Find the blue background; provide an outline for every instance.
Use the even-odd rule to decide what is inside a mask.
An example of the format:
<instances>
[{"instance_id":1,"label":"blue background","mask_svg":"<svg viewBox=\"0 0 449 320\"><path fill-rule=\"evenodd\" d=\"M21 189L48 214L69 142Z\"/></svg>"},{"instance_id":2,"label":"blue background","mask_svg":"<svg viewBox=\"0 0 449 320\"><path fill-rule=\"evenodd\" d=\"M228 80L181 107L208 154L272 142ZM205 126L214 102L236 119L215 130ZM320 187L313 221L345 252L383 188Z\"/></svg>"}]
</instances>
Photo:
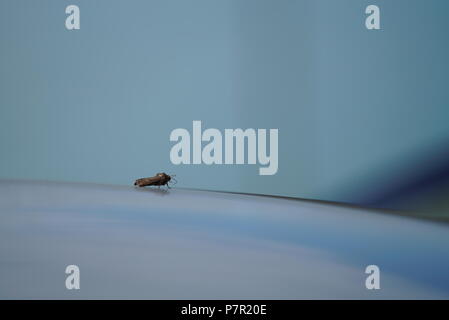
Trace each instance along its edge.
<instances>
[{"instance_id":1,"label":"blue background","mask_svg":"<svg viewBox=\"0 0 449 320\"><path fill-rule=\"evenodd\" d=\"M447 211L449 194L448 172L449 110L448 105L449 1L380 0L310 1L225 0L153 1L42 1L2 0L0 4L0 177L10 179L33 179L90 182L110 184L132 184L134 179L163 171L177 175L178 186L299 197L395 208ZM279 170L275 176L258 176L258 165L172 165L169 158L171 131L177 127L191 130L192 120L202 120L204 128L279 128ZM65 28L65 7L71 4L79 5L81 13L81 30L69 31ZM381 8L381 30L371 31L365 28L365 8L372 3Z\"/></svg>"}]
</instances>

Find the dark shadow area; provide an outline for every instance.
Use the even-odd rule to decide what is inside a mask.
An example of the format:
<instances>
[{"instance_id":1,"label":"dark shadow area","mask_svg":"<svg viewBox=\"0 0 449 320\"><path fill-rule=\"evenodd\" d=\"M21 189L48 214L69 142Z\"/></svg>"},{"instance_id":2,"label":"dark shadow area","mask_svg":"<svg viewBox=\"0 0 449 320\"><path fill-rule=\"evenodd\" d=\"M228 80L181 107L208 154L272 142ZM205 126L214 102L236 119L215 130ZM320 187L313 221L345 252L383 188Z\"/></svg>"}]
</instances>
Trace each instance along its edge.
<instances>
[{"instance_id":1,"label":"dark shadow area","mask_svg":"<svg viewBox=\"0 0 449 320\"><path fill-rule=\"evenodd\" d=\"M165 196L169 194L170 192L168 188L164 187L159 187L161 188L155 187L135 187L134 189L139 192L150 193L151 193L158 196Z\"/></svg>"},{"instance_id":2,"label":"dark shadow area","mask_svg":"<svg viewBox=\"0 0 449 320\"><path fill-rule=\"evenodd\" d=\"M415 151L393 166L384 166L357 183L356 186L351 188L350 192L346 192L345 199L355 204L365 207L371 207L389 209L394 209L418 212L425 212L430 215L443 216L449 216L449 139L429 148Z\"/></svg>"}]
</instances>

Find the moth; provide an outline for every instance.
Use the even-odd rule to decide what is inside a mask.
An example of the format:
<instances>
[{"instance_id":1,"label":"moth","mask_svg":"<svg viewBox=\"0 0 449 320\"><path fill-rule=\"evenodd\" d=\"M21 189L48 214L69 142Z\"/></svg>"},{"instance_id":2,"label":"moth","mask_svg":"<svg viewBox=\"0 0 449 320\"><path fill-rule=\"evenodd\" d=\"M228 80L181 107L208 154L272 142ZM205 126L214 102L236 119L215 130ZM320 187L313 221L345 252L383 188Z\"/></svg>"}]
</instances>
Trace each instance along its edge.
<instances>
[{"instance_id":1,"label":"moth","mask_svg":"<svg viewBox=\"0 0 449 320\"><path fill-rule=\"evenodd\" d=\"M167 185L168 188L170 188L168 184L172 179L176 182L176 181L173 177L175 176L173 175L171 176L165 173L157 173L155 176L146 178L137 179L134 183L134 185L139 187L150 186L159 186Z\"/></svg>"}]
</instances>

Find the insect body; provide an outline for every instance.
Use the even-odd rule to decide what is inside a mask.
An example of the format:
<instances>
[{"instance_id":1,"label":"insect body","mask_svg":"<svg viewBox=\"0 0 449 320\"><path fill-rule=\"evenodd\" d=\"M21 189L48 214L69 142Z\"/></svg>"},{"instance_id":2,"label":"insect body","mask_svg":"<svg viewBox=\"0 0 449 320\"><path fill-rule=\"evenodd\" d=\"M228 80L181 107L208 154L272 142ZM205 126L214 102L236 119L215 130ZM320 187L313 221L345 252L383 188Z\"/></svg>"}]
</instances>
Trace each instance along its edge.
<instances>
[{"instance_id":1,"label":"insect body","mask_svg":"<svg viewBox=\"0 0 449 320\"><path fill-rule=\"evenodd\" d=\"M137 179L134 184L134 185L139 187L150 186L158 186L167 185L168 188L168 182L172 180L172 176L169 175L165 173L158 173L153 177Z\"/></svg>"}]
</instances>

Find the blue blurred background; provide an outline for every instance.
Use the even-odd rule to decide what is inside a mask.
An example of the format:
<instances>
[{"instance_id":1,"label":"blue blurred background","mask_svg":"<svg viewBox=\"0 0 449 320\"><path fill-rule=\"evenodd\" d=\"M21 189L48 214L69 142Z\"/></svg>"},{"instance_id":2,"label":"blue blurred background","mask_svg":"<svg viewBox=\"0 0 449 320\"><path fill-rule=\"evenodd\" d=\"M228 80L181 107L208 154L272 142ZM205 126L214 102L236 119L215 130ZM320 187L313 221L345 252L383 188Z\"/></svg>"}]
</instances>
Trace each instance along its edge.
<instances>
[{"instance_id":1,"label":"blue blurred background","mask_svg":"<svg viewBox=\"0 0 449 320\"><path fill-rule=\"evenodd\" d=\"M359 205L419 211L448 216L449 209L449 91L447 77L449 73L449 2L444 0L343 0L190 0L126 1L100 0L42 1L4 0L0 2L0 178L91 182L109 184L132 184L134 179L163 171L177 175L178 186L184 187L277 195L351 203ZM193 120L202 120L204 128L279 128L279 170L275 176L258 176L258 165L172 165L169 158L171 131L176 128L191 128ZM81 12L81 30L69 31L65 28L65 7L77 4ZM379 5L381 12L381 30L367 30L365 8L371 4Z\"/></svg>"}]
</instances>

